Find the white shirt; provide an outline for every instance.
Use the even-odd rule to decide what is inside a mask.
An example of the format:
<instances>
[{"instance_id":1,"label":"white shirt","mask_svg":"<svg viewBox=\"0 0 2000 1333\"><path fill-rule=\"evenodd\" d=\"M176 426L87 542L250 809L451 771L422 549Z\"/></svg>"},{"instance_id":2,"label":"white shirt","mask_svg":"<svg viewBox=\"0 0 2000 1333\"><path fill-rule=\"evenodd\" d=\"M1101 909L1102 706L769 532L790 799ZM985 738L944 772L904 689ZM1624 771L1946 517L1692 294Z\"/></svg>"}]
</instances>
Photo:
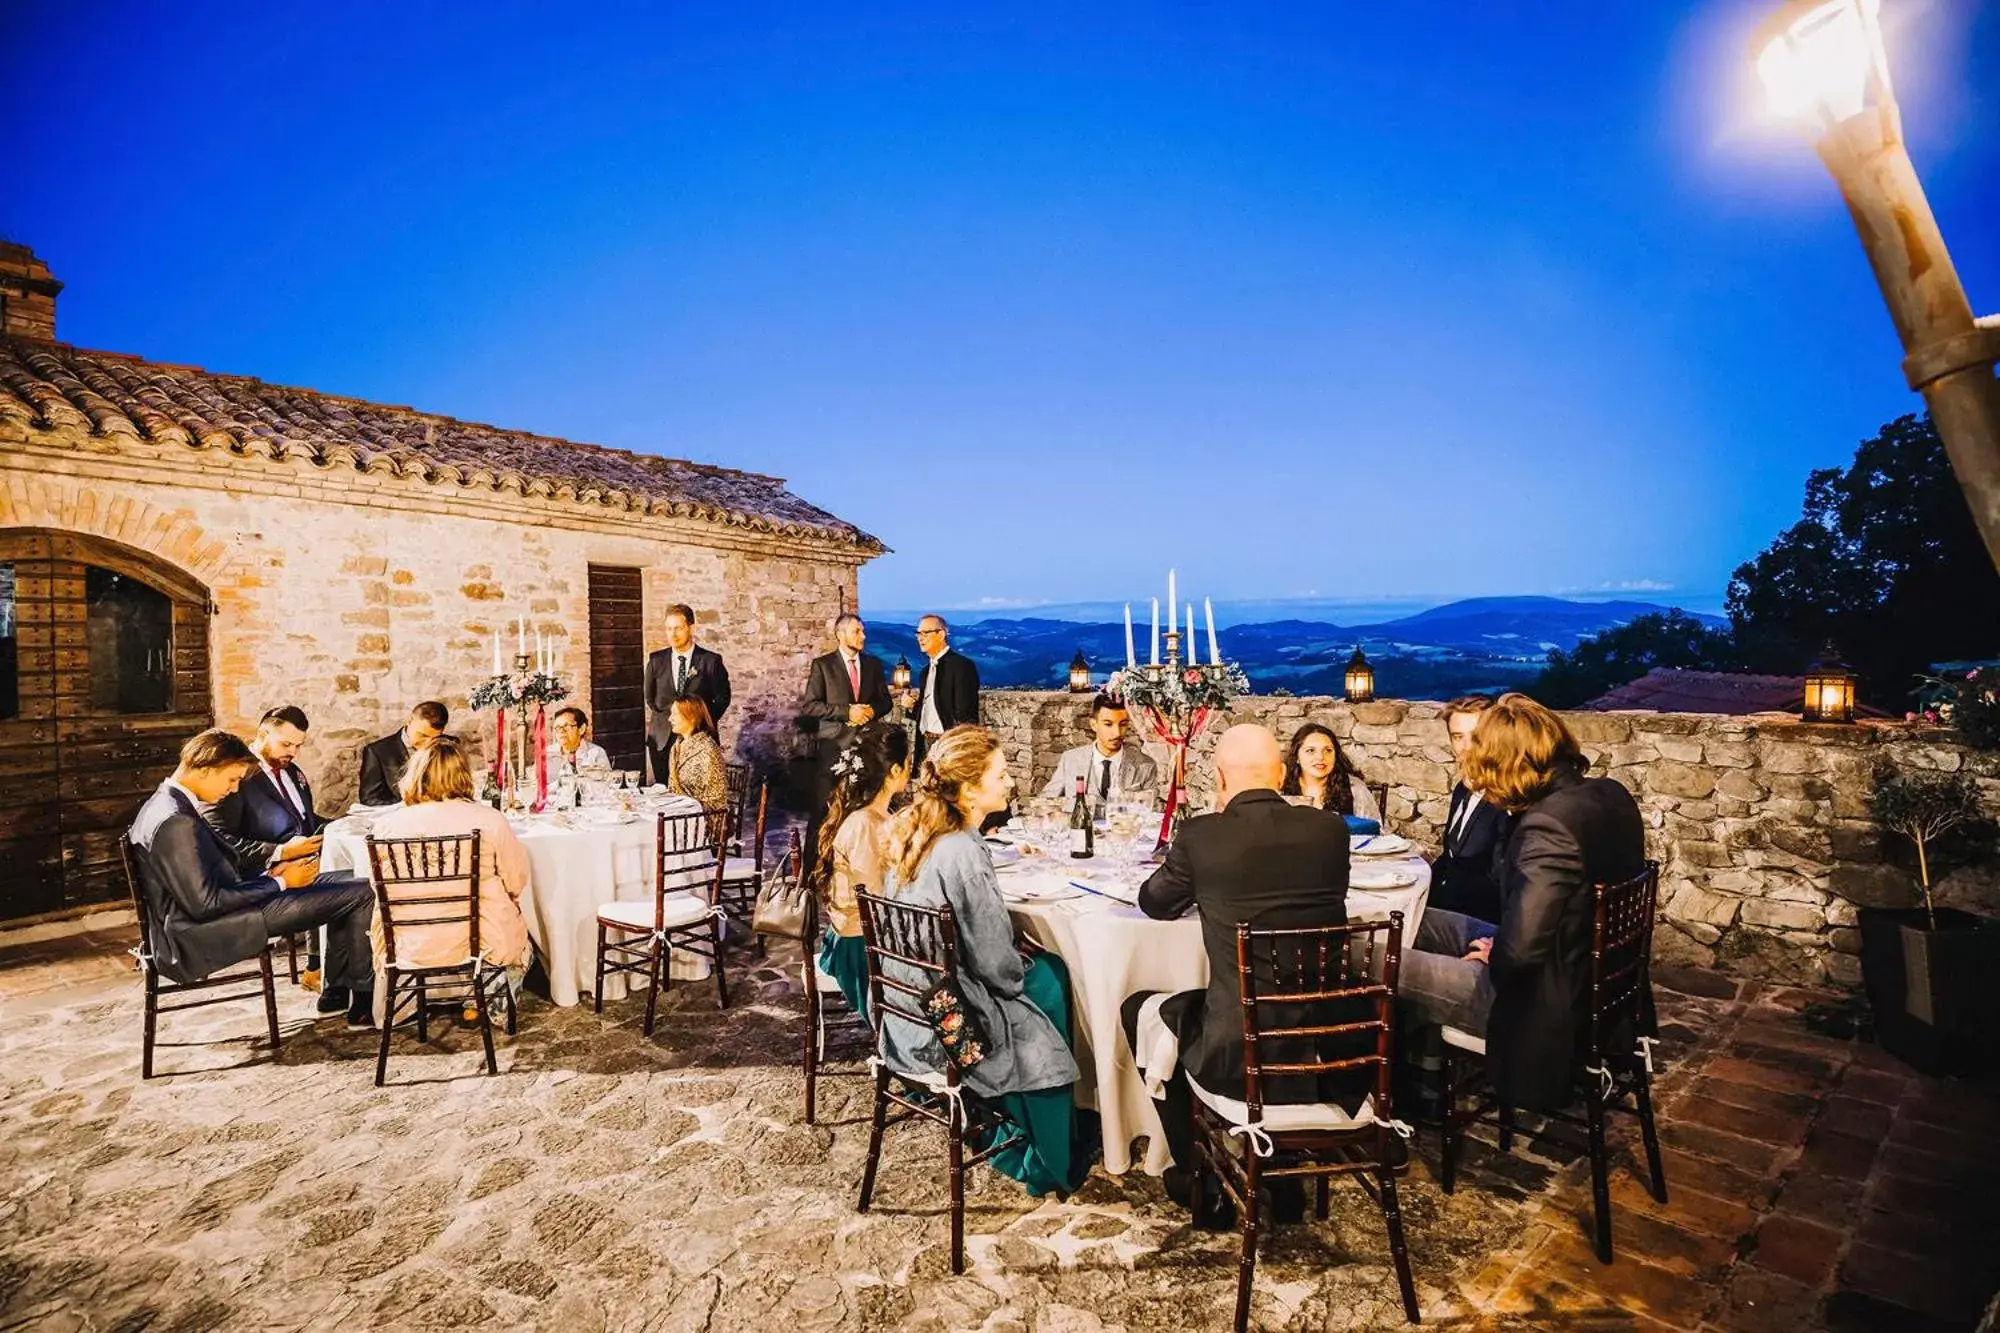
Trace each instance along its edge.
<instances>
[{"instance_id":1,"label":"white shirt","mask_svg":"<svg viewBox=\"0 0 2000 1333\"><path fill-rule=\"evenodd\" d=\"M919 727L926 735L940 733L944 730L936 705L935 697L938 675L938 664L942 657L951 650L947 648L929 659L930 665L926 675Z\"/></svg>"},{"instance_id":2,"label":"white shirt","mask_svg":"<svg viewBox=\"0 0 2000 1333\"><path fill-rule=\"evenodd\" d=\"M611 766L608 754L599 744L588 740L581 741L573 757L564 752L558 739L551 738L548 745L548 762L551 768L570 766L576 769Z\"/></svg>"},{"instance_id":3,"label":"white shirt","mask_svg":"<svg viewBox=\"0 0 2000 1333\"><path fill-rule=\"evenodd\" d=\"M171 777L167 781L167 785L181 794L193 805L202 818L206 818L207 812L213 808L212 803L202 801L189 789ZM243 887L247 887L261 880L267 880L280 890L284 888L284 883L274 875L264 874L244 881Z\"/></svg>"},{"instance_id":4,"label":"white shirt","mask_svg":"<svg viewBox=\"0 0 2000 1333\"><path fill-rule=\"evenodd\" d=\"M678 693L684 679L691 679L693 672L691 661L694 644L687 651L673 650L671 665L671 682Z\"/></svg>"},{"instance_id":5,"label":"white shirt","mask_svg":"<svg viewBox=\"0 0 2000 1333\"><path fill-rule=\"evenodd\" d=\"M1457 817L1448 827L1447 842L1454 844L1460 839L1474 809L1483 802L1479 793L1468 788L1467 798L1462 805Z\"/></svg>"},{"instance_id":6,"label":"white shirt","mask_svg":"<svg viewBox=\"0 0 2000 1333\"><path fill-rule=\"evenodd\" d=\"M260 757L262 765L275 786L303 819L305 815L304 801L291 775L291 766L275 767Z\"/></svg>"},{"instance_id":7,"label":"white shirt","mask_svg":"<svg viewBox=\"0 0 2000 1333\"><path fill-rule=\"evenodd\" d=\"M1090 753L1090 764L1086 781L1086 794L1091 801L1099 800L1100 792L1107 791L1113 795L1119 793L1118 771L1122 763L1124 749L1113 755L1106 755L1093 744Z\"/></svg>"}]
</instances>

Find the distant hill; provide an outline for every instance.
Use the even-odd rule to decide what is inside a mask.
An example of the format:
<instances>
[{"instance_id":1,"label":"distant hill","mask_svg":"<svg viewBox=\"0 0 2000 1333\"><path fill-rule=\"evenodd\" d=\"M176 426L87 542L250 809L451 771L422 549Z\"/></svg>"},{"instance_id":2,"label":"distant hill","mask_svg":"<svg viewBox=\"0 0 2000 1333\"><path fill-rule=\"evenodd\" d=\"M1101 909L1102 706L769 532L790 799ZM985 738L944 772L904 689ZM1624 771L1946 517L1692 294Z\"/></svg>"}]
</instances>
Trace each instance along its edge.
<instances>
[{"instance_id":1,"label":"distant hill","mask_svg":"<svg viewBox=\"0 0 2000 1333\"><path fill-rule=\"evenodd\" d=\"M1640 601L1580 602L1550 596L1470 598L1388 621L1351 625L1296 618L1233 624L1217 632L1225 658L1241 663L1259 693L1282 687L1297 693L1338 693L1341 668L1358 644L1376 666L1379 690L1404 697L1438 697L1473 689L1514 688L1533 678L1551 648L1571 649L1581 639L1667 607ZM990 687L1052 688L1065 683L1072 655L1081 649L1100 680L1124 662L1123 622L1077 622L1044 615L1013 617L988 617L954 625L953 646L979 663L983 682ZM892 664L899 655L919 664L913 624L870 619L869 649ZM1142 661L1148 652L1148 626L1136 625L1136 647ZM1723 624L1719 617L1699 615L1704 622Z\"/></svg>"}]
</instances>

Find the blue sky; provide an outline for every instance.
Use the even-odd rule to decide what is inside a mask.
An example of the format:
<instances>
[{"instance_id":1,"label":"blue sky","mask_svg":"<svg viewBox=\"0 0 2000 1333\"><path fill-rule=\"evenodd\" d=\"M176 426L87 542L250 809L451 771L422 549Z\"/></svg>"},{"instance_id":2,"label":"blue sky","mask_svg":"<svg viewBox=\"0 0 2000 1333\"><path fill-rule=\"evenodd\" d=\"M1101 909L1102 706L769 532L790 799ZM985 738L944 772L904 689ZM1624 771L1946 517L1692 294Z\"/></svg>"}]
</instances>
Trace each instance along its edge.
<instances>
[{"instance_id":1,"label":"blue sky","mask_svg":"<svg viewBox=\"0 0 2000 1333\"><path fill-rule=\"evenodd\" d=\"M0 82L0 123L27 127L0 193L0 233L33 245L67 284L58 316L65 340L592 441L768 471L897 548L863 573L864 608L1141 598L1172 562L1195 597L1411 597L1614 589L1712 607L1730 570L1797 517L1805 477L1917 402L1901 385L1896 341L1842 206L1808 147L1757 117L1742 41L1767 7L1753 4L1321 5L700 6L386 5L149 6L8 0L0 45L33 53ZM1976 307L2000 306L2000 3L1885 3L1911 146Z\"/></svg>"}]
</instances>

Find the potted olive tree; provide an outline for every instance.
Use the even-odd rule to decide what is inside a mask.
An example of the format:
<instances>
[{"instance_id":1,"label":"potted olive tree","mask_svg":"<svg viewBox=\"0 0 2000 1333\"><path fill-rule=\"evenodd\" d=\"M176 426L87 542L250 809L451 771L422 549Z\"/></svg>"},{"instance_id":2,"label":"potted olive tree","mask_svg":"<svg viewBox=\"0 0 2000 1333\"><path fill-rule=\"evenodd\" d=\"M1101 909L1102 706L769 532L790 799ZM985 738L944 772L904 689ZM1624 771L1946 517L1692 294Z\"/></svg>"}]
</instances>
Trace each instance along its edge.
<instances>
[{"instance_id":1,"label":"potted olive tree","mask_svg":"<svg viewBox=\"0 0 2000 1333\"><path fill-rule=\"evenodd\" d=\"M1965 773L1901 772L1885 762L1875 769L1871 803L1874 817L1885 830L1906 837L1914 847L1923 902L1921 909L1864 908L1859 912L1863 977L1883 1047L1925 1073L1968 1072L1988 1066L2000 1050L2000 935L2000 922L1934 904L1932 889L1941 850L1976 845L1991 828L1973 779Z\"/></svg>"}]
</instances>

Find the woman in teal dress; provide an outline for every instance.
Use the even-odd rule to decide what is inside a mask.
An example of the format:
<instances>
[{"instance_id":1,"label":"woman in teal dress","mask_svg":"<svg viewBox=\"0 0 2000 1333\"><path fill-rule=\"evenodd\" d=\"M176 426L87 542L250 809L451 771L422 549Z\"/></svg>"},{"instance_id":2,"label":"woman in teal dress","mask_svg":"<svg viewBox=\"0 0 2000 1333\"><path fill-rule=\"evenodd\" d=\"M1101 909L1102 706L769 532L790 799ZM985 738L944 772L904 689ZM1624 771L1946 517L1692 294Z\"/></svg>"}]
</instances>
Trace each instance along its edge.
<instances>
[{"instance_id":1,"label":"woman in teal dress","mask_svg":"<svg viewBox=\"0 0 2000 1333\"><path fill-rule=\"evenodd\" d=\"M902 727L874 721L859 729L833 766L834 785L821 827L833 833L818 840L817 864L812 867L812 883L821 896L826 926L818 954L818 970L833 978L852 1009L865 1016L867 1009L866 962L855 891L884 892L883 857L891 802L906 788L909 776L909 738Z\"/></svg>"},{"instance_id":2,"label":"woman in teal dress","mask_svg":"<svg viewBox=\"0 0 2000 1333\"><path fill-rule=\"evenodd\" d=\"M987 816L1006 808L1013 785L998 739L984 728L967 725L949 730L927 751L910 805L892 823L887 852L889 894L916 904L951 907L957 938L958 980L963 1002L985 1037L985 1058L961 1072L961 1086L1004 1112L1018 1129L1013 1142L989 1159L996 1169L1024 1184L1031 1195L1075 1191L1089 1171L1091 1155L1076 1116L1072 1089L1079 1072L1069 1044L1069 979L1059 959L1017 939L980 827ZM932 1028L884 1014L881 1055L892 1068L912 1073L942 1072L948 1060ZM913 985L923 979L913 968L885 963Z\"/></svg>"}]
</instances>

